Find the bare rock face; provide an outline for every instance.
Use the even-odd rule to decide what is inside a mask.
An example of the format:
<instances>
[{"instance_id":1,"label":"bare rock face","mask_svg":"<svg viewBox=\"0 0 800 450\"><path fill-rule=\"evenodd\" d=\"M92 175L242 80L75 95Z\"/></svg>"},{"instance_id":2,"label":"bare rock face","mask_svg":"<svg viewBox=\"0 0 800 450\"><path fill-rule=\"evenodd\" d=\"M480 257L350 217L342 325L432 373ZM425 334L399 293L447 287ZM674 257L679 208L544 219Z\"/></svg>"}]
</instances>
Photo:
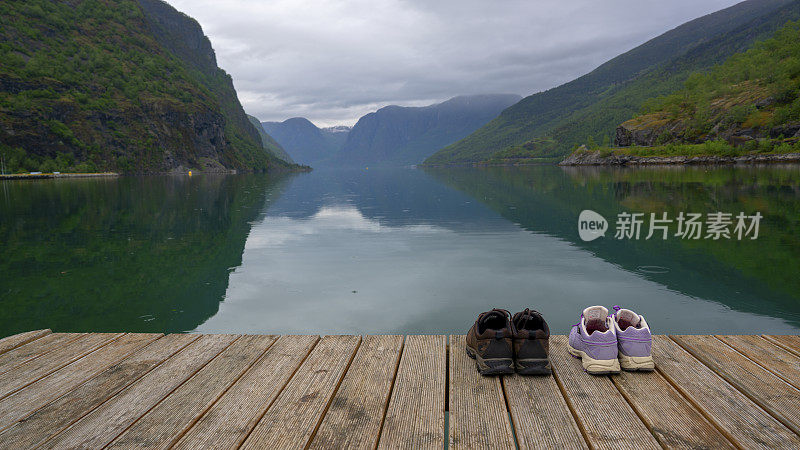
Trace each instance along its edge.
<instances>
[{"instance_id":1,"label":"bare rock face","mask_svg":"<svg viewBox=\"0 0 800 450\"><path fill-rule=\"evenodd\" d=\"M618 126L615 132L614 146L619 147L640 146L649 147L674 143L683 143L696 144L711 140L724 140L735 146L740 145L751 140L771 138L783 138L800 137L800 123L790 123L771 128L744 127L727 122L722 115L712 125L707 133L696 136L688 136L686 123L680 119L670 119L662 113L655 113L640 116L625 122Z\"/></svg>"},{"instance_id":2,"label":"bare rock face","mask_svg":"<svg viewBox=\"0 0 800 450\"><path fill-rule=\"evenodd\" d=\"M614 145L618 147L639 146L653 146L675 141L679 139L685 130L685 126L681 120L671 120L661 115L653 114L638 117L625 122L618 126L615 133Z\"/></svg>"}]
</instances>

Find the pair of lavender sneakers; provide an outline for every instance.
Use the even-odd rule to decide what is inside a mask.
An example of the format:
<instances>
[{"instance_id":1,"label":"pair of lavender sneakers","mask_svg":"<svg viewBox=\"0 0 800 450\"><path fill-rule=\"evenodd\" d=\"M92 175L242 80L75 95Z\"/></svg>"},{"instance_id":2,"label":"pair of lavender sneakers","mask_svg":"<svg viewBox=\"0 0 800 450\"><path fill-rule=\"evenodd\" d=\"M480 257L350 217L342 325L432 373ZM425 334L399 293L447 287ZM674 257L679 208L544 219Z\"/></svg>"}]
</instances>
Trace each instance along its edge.
<instances>
[{"instance_id":1,"label":"pair of lavender sneakers","mask_svg":"<svg viewBox=\"0 0 800 450\"><path fill-rule=\"evenodd\" d=\"M619 373L620 369L650 371L655 367L651 354L652 339L649 327L643 317L630 310L614 306L615 311L614 315L608 315L608 310L602 306L592 306L584 309L578 324L572 327L569 337L568 351L571 355L582 360L582 364L587 373L598 374Z\"/></svg>"}]
</instances>

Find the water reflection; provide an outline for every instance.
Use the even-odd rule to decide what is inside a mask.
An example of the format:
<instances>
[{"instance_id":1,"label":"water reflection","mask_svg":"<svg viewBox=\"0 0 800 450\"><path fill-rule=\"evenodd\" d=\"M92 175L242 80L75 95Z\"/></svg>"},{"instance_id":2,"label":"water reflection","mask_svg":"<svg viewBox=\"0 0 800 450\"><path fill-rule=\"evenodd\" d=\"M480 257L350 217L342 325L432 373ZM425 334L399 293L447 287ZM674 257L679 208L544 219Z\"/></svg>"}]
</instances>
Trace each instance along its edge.
<instances>
[{"instance_id":1,"label":"water reflection","mask_svg":"<svg viewBox=\"0 0 800 450\"><path fill-rule=\"evenodd\" d=\"M53 180L1 182L3 194L0 202L0 336L36 328L51 328L57 331L105 331L166 332L190 330L217 312L228 286L228 273L239 265L251 222L258 219L273 196L278 195L287 180L255 175L251 176L215 176Z\"/></svg>"},{"instance_id":2,"label":"water reflection","mask_svg":"<svg viewBox=\"0 0 800 450\"><path fill-rule=\"evenodd\" d=\"M221 311L196 329L203 332L348 333L433 333L464 332L477 312L496 305L518 310L530 305L544 311L556 332L566 332L582 306L589 304L623 304L647 312L649 322L660 332L689 333L796 332L800 317L797 298L785 290L771 288L765 280L743 278L739 265L720 259L704 243L688 245L679 241L620 242L605 238L588 244L577 239L576 221L579 210L590 206L611 218L618 211L645 206L709 208L707 197L718 198L730 187L730 174L667 171L637 172L564 171L556 166L514 169L451 169L426 172L407 170L353 171L321 171L295 178L261 223L255 224L245 249L242 265L231 274L230 283ZM797 179L795 172L775 178L771 172L764 175L764 189L793 193L777 185ZM760 244L784 246L779 251L796 251L796 238L785 248L783 233L764 240ZM786 279L796 271L796 264L772 272L776 278ZM796 193L787 198L773 196L772 201L796 203ZM739 203L715 205L740 208Z\"/></svg>"},{"instance_id":3,"label":"water reflection","mask_svg":"<svg viewBox=\"0 0 800 450\"><path fill-rule=\"evenodd\" d=\"M532 231L544 233L564 240L630 272L638 272L668 289L699 299L717 302L727 308L781 318L796 326L800 323L800 175L800 167L792 165L759 167L657 167L643 168L557 167L497 168L429 171L437 179L478 198L498 213ZM739 241L683 240L673 237L666 241L658 240L621 241L606 238L586 243L578 239L575 220L582 209L592 209L612 220L621 212L667 213L673 218L680 212L762 212L763 216L760 239ZM721 332L726 332L725 316L720 316L717 323ZM762 329L754 323L750 328L741 328L740 332L755 332ZM508 210L508 204L525 205L515 210ZM612 294L603 299L608 303L615 301ZM679 314L694 314L693 307Z\"/></svg>"},{"instance_id":4,"label":"water reflection","mask_svg":"<svg viewBox=\"0 0 800 450\"><path fill-rule=\"evenodd\" d=\"M287 178L260 175L126 178L99 180L50 180L0 183L0 334L47 327L60 331L184 331L247 333L464 333L478 312L496 306L516 310L531 306L544 312L555 332L566 333L581 308L589 304L625 305L645 312L657 333L798 333L800 325L800 169L791 165L760 168L718 168L568 169L545 167L426 170L322 170ZM609 236L586 243L577 238L577 216L582 209L592 209L611 219L620 211L645 212L761 212L764 216L758 241L615 240Z\"/></svg>"}]
</instances>

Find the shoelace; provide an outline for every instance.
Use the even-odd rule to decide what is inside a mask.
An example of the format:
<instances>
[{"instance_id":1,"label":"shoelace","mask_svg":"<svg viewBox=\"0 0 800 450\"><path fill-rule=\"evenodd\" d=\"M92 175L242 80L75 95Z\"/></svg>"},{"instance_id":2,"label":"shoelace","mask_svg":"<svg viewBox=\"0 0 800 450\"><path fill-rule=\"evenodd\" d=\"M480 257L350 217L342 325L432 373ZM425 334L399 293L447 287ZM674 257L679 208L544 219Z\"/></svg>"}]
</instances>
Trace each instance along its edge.
<instances>
[{"instance_id":1,"label":"shoelace","mask_svg":"<svg viewBox=\"0 0 800 450\"><path fill-rule=\"evenodd\" d=\"M541 317L541 313L536 310L532 310L528 308L525 308L525 309L522 313L524 319L521 324L520 329L525 329L526 326L528 322L533 315L534 314L540 315ZM513 319L512 322L513 324Z\"/></svg>"},{"instance_id":2,"label":"shoelace","mask_svg":"<svg viewBox=\"0 0 800 450\"><path fill-rule=\"evenodd\" d=\"M501 313L507 320L513 328L513 321L511 321L511 314L508 310L504 309L497 308L493 308L492 310L479 314L478 320L479 324L483 320L485 316L494 312ZM501 330L498 335L496 335L497 340L503 338L503 334Z\"/></svg>"}]
</instances>

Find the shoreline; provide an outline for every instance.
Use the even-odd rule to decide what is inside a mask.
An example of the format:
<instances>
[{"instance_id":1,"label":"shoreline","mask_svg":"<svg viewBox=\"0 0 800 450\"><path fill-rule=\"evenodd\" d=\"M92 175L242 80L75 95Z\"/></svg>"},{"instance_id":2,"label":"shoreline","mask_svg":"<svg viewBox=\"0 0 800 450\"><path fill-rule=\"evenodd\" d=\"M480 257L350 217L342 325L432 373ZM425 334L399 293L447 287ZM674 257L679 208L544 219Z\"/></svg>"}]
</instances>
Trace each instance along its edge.
<instances>
[{"instance_id":1,"label":"shoreline","mask_svg":"<svg viewBox=\"0 0 800 450\"><path fill-rule=\"evenodd\" d=\"M103 172L101 173L34 173L12 174L0 174L0 180L16 180L39 179L66 178L80 178L103 177L117 177L121 174L114 172Z\"/></svg>"},{"instance_id":2,"label":"shoreline","mask_svg":"<svg viewBox=\"0 0 800 450\"><path fill-rule=\"evenodd\" d=\"M605 166L646 165L715 165L748 164L795 163L800 162L800 153L768 154L758 154L735 156L718 156L712 155L690 156L650 156L616 155L601 156L599 152L586 152L588 153L574 154L570 155L557 165L562 166Z\"/></svg>"}]
</instances>

